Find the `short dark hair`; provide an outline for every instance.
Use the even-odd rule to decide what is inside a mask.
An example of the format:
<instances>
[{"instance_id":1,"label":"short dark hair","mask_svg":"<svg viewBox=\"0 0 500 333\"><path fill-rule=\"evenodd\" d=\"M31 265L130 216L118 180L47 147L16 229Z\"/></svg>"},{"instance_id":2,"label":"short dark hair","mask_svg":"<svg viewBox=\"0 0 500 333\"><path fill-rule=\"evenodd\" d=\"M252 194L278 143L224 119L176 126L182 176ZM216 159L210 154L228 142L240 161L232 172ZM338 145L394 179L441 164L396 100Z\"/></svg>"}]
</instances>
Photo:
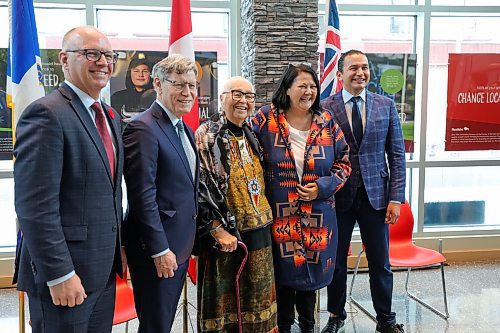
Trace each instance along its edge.
<instances>
[{"instance_id":1,"label":"short dark hair","mask_svg":"<svg viewBox=\"0 0 500 333\"><path fill-rule=\"evenodd\" d=\"M290 109L290 98L287 94L287 90L291 87L294 81L299 74L303 72L308 73L312 76L318 91L314 102L310 109L313 113L321 110L320 103L320 83L317 75L310 65L303 63L298 64L289 64L283 73L278 83L277 89L274 92L272 98L272 102L275 107L279 109L286 110Z\"/></svg>"},{"instance_id":2,"label":"short dark hair","mask_svg":"<svg viewBox=\"0 0 500 333\"><path fill-rule=\"evenodd\" d=\"M132 59L129 64L128 67L126 75L125 84L127 89L135 89L135 87L132 81L131 74L132 69L140 65L144 65L148 67L148 69L150 72L150 77L149 81L146 86L142 87L144 91L153 88L151 72L152 70L152 66L150 61L146 59L132 58Z\"/></svg>"},{"instance_id":3,"label":"short dark hair","mask_svg":"<svg viewBox=\"0 0 500 333\"><path fill-rule=\"evenodd\" d=\"M344 67L344 61L347 56L355 54L360 54L365 56L366 58L366 54L361 51L353 49L347 51L341 55L338 61L338 70L342 73L343 73Z\"/></svg>"}]
</instances>

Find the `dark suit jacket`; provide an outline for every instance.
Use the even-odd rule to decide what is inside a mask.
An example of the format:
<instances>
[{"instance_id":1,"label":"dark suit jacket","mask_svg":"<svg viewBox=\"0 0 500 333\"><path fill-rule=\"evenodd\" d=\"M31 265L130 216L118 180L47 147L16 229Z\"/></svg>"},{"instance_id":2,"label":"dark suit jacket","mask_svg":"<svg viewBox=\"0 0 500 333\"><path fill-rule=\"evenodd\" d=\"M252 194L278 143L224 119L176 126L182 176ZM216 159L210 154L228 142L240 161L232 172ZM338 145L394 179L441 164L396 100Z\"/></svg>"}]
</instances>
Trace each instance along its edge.
<instances>
[{"instance_id":1,"label":"dark suit jacket","mask_svg":"<svg viewBox=\"0 0 500 333\"><path fill-rule=\"evenodd\" d=\"M359 184L364 184L370 202L374 209L379 210L387 207L388 201L395 201L404 202L405 198L406 165L404 143L400 121L393 101L383 96L366 91L366 124L362 141L360 148L357 144L348 120L341 91L334 95L322 101L322 107L332 111L336 122L340 125L350 149L349 159L352 166L351 176L343 187L335 195L337 210L344 211L351 207Z\"/></svg>"},{"instance_id":2,"label":"dark suit jacket","mask_svg":"<svg viewBox=\"0 0 500 333\"><path fill-rule=\"evenodd\" d=\"M18 123L16 133L17 137L14 152L15 207L24 239L20 253L18 289L31 292L48 293L46 282L63 276L74 270L81 280L86 292L104 288L113 269L121 272L120 247L120 231L122 216L122 206L121 183L123 163L123 149L121 141L119 117L115 111L113 120L109 116L110 108L106 106L108 112L104 112L110 125L116 150L116 176L113 184L104 146L91 117L81 101L70 87L64 83L60 88L31 104L23 113Z\"/></svg>"},{"instance_id":3,"label":"dark suit jacket","mask_svg":"<svg viewBox=\"0 0 500 333\"><path fill-rule=\"evenodd\" d=\"M125 150L125 166L124 170L128 196L129 208L128 216L124 225L124 240L128 258L131 262L144 263L146 259L169 248L173 251L179 264L187 260L191 253L194 242L196 223L199 161L198 156L196 163L196 179L192 178L189 164L175 129L168 116L159 105L155 102L148 110L133 118L126 127L123 135ZM184 125L192 146L196 152L193 133L188 127Z\"/></svg>"}]
</instances>

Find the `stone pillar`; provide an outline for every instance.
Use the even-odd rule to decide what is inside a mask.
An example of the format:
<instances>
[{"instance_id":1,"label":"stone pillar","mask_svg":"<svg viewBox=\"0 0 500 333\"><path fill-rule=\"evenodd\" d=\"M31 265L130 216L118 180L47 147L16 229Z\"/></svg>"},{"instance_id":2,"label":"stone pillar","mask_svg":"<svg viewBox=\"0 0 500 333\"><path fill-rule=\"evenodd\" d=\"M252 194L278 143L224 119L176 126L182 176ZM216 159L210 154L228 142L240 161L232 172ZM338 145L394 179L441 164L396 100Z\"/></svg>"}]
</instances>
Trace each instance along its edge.
<instances>
[{"instance_id":1,"label":"stone pillar","mask_svg":"<svg viewBox=\"0 0 500 333\"><path fill-rule=\"evenodd\" d=\"M257 96L256 109L271 102L272 94L283 71L290 62L309 62L316 71L318 63L318 1L304 0L241 0L241 73L255 85Z\"/></svg>"}]
</instances>

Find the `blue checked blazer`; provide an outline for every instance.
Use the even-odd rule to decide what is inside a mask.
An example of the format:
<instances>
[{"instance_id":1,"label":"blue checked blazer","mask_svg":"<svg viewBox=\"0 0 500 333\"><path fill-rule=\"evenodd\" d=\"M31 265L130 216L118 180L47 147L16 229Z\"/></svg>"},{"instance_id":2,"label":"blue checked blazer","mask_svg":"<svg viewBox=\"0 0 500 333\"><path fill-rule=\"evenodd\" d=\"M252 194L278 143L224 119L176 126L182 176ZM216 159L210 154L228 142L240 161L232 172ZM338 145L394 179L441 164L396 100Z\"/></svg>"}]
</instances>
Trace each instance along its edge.
<instances>
[{"instance_id":1,"label":"blue checked blazer","mask_svg":"<svg viewBox=\"0 0 500 333\"><path fill-rule=\"evenodd\" d=\"M405 198L406 167L403 134L397 112L393 101L383 96L366 91L366 124L363 138L360 148L356 142L346 113L341 91L334 95L322 101L322 106L332 112L335 120L344 132L345 138L350 148L349 158L352 166L351 176L342 189L335 194L337 210L344 211L351 207L358 187L364 184L370 202L374 209L378 210L386 208L389 201L404 202Z\"/></svg>"}]
</instances>

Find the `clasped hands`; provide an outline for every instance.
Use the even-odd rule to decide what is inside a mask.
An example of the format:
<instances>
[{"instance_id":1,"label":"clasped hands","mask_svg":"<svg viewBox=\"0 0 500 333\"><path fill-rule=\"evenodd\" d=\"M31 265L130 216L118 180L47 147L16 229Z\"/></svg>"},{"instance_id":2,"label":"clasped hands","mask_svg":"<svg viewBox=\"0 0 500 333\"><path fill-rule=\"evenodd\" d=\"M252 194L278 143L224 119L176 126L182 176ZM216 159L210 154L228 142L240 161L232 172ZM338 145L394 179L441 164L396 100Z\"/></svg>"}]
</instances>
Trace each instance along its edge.
<instances>
[{"instance_id":1,"label":"clasped hands","mask_svg":"<svg viewBox=\"0 0 500 333\"><path fill-rule=\"evenodd\" d=\"M305 201L311 201L317 199L319 192L319 188L316 182L311 182L304 186L300 185L301 184L297 185L297 192L299 196L299 199Z\"/></svg>"}]
</instances>

